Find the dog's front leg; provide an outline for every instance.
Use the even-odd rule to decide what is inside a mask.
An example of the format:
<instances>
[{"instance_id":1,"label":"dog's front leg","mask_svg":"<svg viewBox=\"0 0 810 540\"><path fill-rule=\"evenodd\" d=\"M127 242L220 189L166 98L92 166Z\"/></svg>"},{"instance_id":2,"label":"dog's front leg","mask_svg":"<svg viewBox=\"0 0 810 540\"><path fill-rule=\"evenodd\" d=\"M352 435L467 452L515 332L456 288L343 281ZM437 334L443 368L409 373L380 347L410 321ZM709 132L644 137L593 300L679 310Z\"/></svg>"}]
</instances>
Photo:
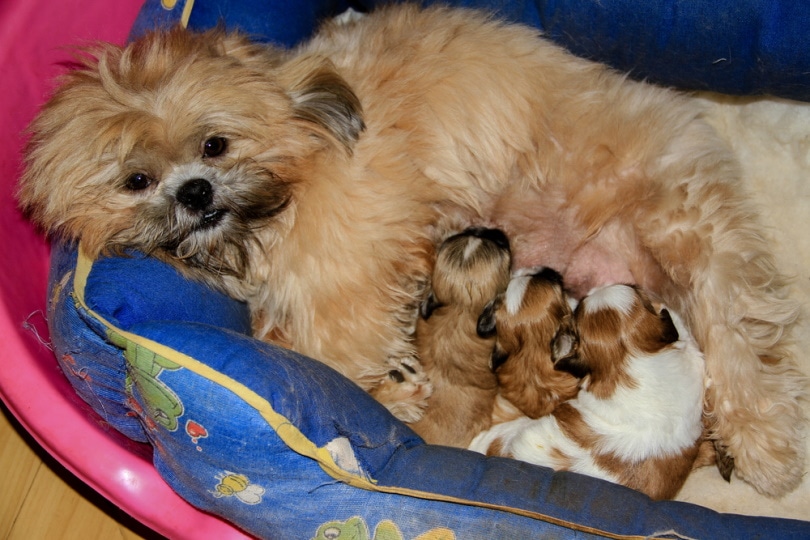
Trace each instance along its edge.
<instances>
[{"instance_id":1,"label":"dog's front leg","mask_svg":"<svg viewBox=\"0 0 810 540\"><path fill-rule=\"evenodd\" d=\"M789 299L788 283L777 271L773 256L752 209L739 188L741 181L735 159L714 141L705 139L705 130L698 129L679 140L671 151L682 159L665 159L656 181L659 191L655 204L644 204L633 218L639 239L668 277L661 283L646 283L642 275L638 281L661 294L665 303L684 314L705 355L709 381L706 404L711 436L719 440L718 448L726 449L734 461L736 474L767 496L781 496L798 486L804 470L805 420L800 404L805 392L806 379L794 366L788 347L789 334L799 315L799 306Z\"/></svg>"}]
</instances>

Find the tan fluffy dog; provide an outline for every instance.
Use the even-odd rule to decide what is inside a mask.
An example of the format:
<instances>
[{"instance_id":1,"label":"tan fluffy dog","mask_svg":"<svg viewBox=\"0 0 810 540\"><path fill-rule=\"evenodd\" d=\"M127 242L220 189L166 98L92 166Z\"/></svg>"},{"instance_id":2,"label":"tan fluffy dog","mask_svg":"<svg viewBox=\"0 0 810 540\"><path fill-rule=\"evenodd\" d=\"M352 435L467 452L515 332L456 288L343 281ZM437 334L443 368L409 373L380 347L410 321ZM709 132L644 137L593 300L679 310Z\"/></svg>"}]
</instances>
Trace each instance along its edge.
<instances>
[{"instance_id":1,"label":"tan fluffy dog","mask_svg":"<svg viewBox=\"0 0 810 540\"><path fill-rule=\"evenodd\" d=\"M738 161L702 119L699 105L686 96L626 79L601 65L578 59L538 37L533 29L506 25L470 11L406 6L389 8L350 24L328 24L310 41L290 53L253 44L243 37L215 32L198 35L179 30L152 34L124 48L100 47L82 68L70 74L36 120L19 194L22 206L48 231L79 240L90 257L132 246L177 264L187 273L250 303L257 335L322 360L370 390L386 382L392 369L408 375L412 387L389 406L403 419L416 420L427 398L411 336L436 245L441 239L472 224L494 226L508 233L517 267L544 264L556 268L579 295L602 283L635 282L683 315L705 354L712 385L706 399L713 414L712 432L736 460L737 474L765 493L778 496L797 486L804 468L804 421L798 401L805 383L788 358L785 343L798 313L741 186Z\"/></svg>"},{"instance_id":2,"label":"tan fluffy dog","mask_svg":"<svg viewBox=\"0 0 810 540\"><path fill-rule=\"evenodd\" d=\"M544 268L536 271L519 273L511 279L505 293L486 306L479 319L478 328L479 335L496 338L492 357L492 367L498 378L501 396L530 418L537 418L551 413L558 404L575 396L578 390L578 379L569 373L554 369L554 357L575 350L578 345L578 338L574 323L572 307L563 289L562 277L555 270ZM552 351L555 343L558 349L563 346L567 351ZM501 414L508 414L507 407Z\"/></svg>"},{"instance_id":3,"label":"tan fluffy dog","mask_svg":"<svg viewBox=\"0 0 810 540\"><path fill-rule=\"evenodd\" d=\"M494 339L478 337L477 326L479 317L487 303L504 290L509 282L511 263L508 241L501 231L485 229L474 229L449 238L440 246L428 296L423 305L416 332L416 344L420 359L433 387L424 416L410 427L430 443L466 448L476 434L490 427L493 409L498 390L498 381L490 365Z\"/></svg>"}]
</instances>

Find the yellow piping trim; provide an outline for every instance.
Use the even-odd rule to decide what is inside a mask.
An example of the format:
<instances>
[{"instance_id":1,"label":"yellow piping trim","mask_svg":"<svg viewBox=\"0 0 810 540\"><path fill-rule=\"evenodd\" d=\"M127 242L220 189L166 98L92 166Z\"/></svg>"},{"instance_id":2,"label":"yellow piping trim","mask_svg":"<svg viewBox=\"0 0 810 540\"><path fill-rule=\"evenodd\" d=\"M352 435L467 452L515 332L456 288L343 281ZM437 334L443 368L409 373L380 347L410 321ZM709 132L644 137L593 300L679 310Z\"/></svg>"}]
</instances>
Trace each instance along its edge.
<instances>
[{"instance_id":1,"label":"yellow piping trim","mask_svg":"<svg viewBox=\"0 0 810 540\"><path fill-rule=\"evenodd\" d=\"M184 7L182 12L180 21L183 28L187 28L191 13L194 4L194 0L186 0Z\"/></svg>"},{"instance_id":2,"label":"yellow piping trim","mask_svg":"<svg viewBox=\"0 0 810 540\"><path fill-rule=\"evenodd\" d=\"M183 28L187 28L190 17L191 12L194 4L194 0L186 0L181 15L180 19L180 23ZM178 0L161 0L161 4L162 8L169 11L173 10L176 6Z\"/></svg>"}]
</instances>

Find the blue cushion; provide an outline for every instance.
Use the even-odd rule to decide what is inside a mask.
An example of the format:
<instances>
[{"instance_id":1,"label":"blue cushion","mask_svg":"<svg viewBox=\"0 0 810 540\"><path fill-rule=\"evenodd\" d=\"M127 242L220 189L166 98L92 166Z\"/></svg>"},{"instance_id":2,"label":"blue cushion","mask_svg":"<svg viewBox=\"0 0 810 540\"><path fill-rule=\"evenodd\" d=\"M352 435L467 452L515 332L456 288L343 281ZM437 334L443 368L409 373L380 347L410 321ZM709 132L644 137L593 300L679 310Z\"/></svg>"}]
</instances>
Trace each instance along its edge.
<instances>
[{"instance_id":1,"label":"blue cushion","mask_svg":"<svg viewBox=\"0 0 810 540\"><path fill-rule=\"evenodd\" d=\"M737 95L769 94L799 100L810 100L810 3L792 0L634 0L599 2L590 0L533 1L537 9L537 21L549 37L579 55L608 64L639 79L688 90L705 90Z\"/></svg>"},{"instance_id":2,"label":"blue cushion","mask_svg":"<svg viewBox=\"0 0 810 540\"><path fill-rule=\"evenodd\" d=\"M728 515L680 502L653 502L637 492L596 479L460 450L428 445L351 382L318 361L249 338L249 315L244 305L182 277L170 266L137 253L92 261L80 255L78 246L56 243L52 249L49 319L56 356L75 389L104 420L132 440L150 443L156 469L178 493L200 509L219 516L262 538L325 538L343 530L371 538L524 538L546 536L587 538L614 535L652 535L663 532L698 538L810 538L810 522ZM368 7L375 2L188 1L166 11L157 0L147 0L133 35L154 24L172 24L184 18L191 28L205 28L222 22L249 32L257 39L291 45L308 36L317 20L347 7ZM599 17L564 22L571 6L595 3L559 2L487 2L512 19L546 26L549 33L573 23L596 29ZM633 58L656 64L651 52L636 48ZM717 89L703 66L696 77ZM605 24L618 37L618 25Z\"/></svg>"},{"instance_id":3,"label":"blue cushion","mask_svg":"<svg viewBox=\"0 0 810 540\"><path fill-rule=\"evenodd\" d=\"M55 245L52 254L49 318L56 355L75 389L106 422L133 439L152 444L155 467L172 488L197 508L215 514L262 538L316 538L343 527L397 534L393 538L524 538L543 535L588 538L609 535L648 535L670 530L687 537L753 537L765 530L770 538L809 537L810 522L725 515L697 506L674 502L653 502L638 492L596 479L457 449L427 445L359 387L322 363L249 337L245 306L186 278L164 263L138 255L90 261L73 246Z\"/></svg>"},{"instance_id":4,"label":"blue cushion","mask_svg":"<svg viewBox=\"0 0 810 540\"><path fill-rule=\"evenodd\" d=\"M608 64L636 78L688 90L707 90L737 95L769 95L808 101L810 96L810 3L793 0L625 0L621 1L563 0L422 0L423 4L439 3L487 9L509 20L530 25L542 30L546 36L579 55ZM243 30L259 40L292 47L309 36L319 21L351 7L363 12L387 1L383 0L308 0L293 2L277 0L190 0L179 2L147 0L134 28L136 35L153 26L174 24L181 20L190 28L203 29L223 23L229 28ZM170 11L164 8L163 3L175 5Z\"/></svg>"}]
</instances>

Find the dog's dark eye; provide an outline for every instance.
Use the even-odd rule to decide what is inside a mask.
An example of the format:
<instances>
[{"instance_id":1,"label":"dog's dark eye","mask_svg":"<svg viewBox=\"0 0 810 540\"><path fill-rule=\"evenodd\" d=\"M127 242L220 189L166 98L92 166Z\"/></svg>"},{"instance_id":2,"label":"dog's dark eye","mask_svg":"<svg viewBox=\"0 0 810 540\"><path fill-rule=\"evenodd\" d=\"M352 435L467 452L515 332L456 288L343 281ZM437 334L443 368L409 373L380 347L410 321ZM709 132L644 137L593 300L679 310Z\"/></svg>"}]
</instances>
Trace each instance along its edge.
<instances>
[{"instance_id":1,"label":"dog's dark eye","mask_svg":"<svg viewBox=\"0 0 810 540\"><path fill-rule=\"evenodd\" d=\"M207 158L217 157L224 153L227 148L227 140L222 137L211 137L205 141L203 148L203 156Z\"/></svg>"},{"instance_id":2,"label":"dog's dark eye","mask_svg":"<svg viewBox=\"0 0 810 540\"><path fill-rule=\"evenodd\" d=\"M139 191L147 188L153 183L153 179L145 174L141 173L134 173L127 178L125 184L127 189L134 191Z\"/></svg>"}]
</instances>

